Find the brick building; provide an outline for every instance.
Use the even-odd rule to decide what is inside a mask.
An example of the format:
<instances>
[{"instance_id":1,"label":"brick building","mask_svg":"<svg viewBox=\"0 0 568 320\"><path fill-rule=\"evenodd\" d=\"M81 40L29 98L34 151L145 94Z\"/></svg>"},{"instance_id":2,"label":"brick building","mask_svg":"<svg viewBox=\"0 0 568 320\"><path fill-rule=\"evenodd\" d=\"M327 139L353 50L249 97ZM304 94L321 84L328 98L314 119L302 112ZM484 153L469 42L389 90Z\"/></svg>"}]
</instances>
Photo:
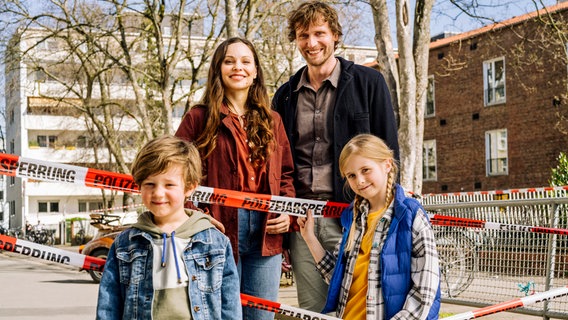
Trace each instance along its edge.
<instances>
[{"instance_id":1,"label":"brick building","mask_svg":"<svg viewBox=\"0 0 568 320\"><path fill-rule=\"evenodd\" d=\"M567 72L568 24L568 3L561 3L551 7L468 32L435 40L430 44L429 71L430 76L429 99L425 114L424 145L424 174L423 193L431 193L505 189L548 186L551 173L551 169L557 165L556 159L560 152L568 152L568 76ZM551 17L555 22L554 27L550 22Z\"/></svg>"}]
</instances>

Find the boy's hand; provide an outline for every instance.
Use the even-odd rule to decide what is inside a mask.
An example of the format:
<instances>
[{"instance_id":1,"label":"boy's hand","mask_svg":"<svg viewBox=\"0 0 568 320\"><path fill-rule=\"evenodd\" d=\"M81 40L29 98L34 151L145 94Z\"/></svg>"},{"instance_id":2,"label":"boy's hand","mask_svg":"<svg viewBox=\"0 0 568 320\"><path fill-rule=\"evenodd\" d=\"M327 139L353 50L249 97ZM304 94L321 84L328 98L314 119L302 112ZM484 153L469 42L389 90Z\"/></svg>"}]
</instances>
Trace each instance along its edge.
<instances>
[{"instance_id":1,"label":"boy's hand","mask_svg":"<svg viewBox=\"0 0 568 320\"><path fill-rule=\"evenodd\" d=\"M266 232L270 234L277 234L284 233L288 232L290 225L290 218L288 215L284 214L280 214L277 218L269 219L267 222Z\"/></svg>"}]
</instances>

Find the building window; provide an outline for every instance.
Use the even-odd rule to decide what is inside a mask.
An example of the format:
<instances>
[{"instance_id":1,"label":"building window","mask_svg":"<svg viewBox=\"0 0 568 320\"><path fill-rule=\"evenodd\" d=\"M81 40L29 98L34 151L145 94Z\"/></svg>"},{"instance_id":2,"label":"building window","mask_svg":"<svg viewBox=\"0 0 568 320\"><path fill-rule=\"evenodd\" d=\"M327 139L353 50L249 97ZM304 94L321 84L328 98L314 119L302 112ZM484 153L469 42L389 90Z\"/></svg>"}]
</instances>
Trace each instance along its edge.
<instances>
[{"instance_id":1,"label":"building window","mask_svg":"<svg viewBox=\"0 0 568 320\"><path fill-rule=\"evenodd\" d=\"M29 73L28 77L29 81L38 82L46 82L48 79L49 78L45 71L41 69L36 69Z\"/></svg>"},{"instance_id":2,"label":"building window","mask_svg":"<svg viewBox=\"0 0 568 320\"><path fill-rule=\"evenodd\" d=\"M87 212L95 210L98 210L103 208L103 202L99 201L80 201L79 200L78 205L79 212Z\"/></svg>"},{"instance_id":3,"label":"building window","mask_svg":"<svg viewBox=\"0 0 568 320\"><path fill-rule=\"evenodd\" d=\"M505 64L504 57L499 58L483 62L484 84L484 102L486 106L502 103L506 102L505 77Z\"/></svg>"},{"instance_id":4,"label":"building window","mask_svg":"<svg viewBox=\"0 0 568 320\"><path fill-rule=\"evenodd\" d=\"M504 175L508 174L508 156L507 137L507 133L506 129L501 129L499 130L487 131L485 135L486 145L486 171L488 176L497 175Z\"/></svg>"},{"instance_id":5,"label":"building window","mask_svg":"<svg viewBox=\"0 0 568 320\"><path fill-rule=\"evenodd\" d=\"M54 52L58 51L60 49L60 45L58 41L57 40L52 38L49 38L45 40L38 43L37 46L38 49L41 50L49 51Z\"/></svg>"},{"instance_id":6,"label":"building window","mask_svg":"<svg viewBox=\"0 0 568 320\"><path fill-rule=\"evenodd\" d=\"M16 215L16 211L15 200L11 200L13 201L9 201L9 208L10 216L13 217Z\"/></svg>"},{"instance_id":7,"label":"building window","mask_svg":"<svg viewBox=\"0 0 568 320\"><path fill-rule=\"evenodd\" d=\"M10 142L9 149L9 153L11 154L15 154L15 141L12 139ZM13 186L15 183L15 176L10 176L9 183L10 186Z\"/></svg>"},{"instance_id":8,"label":"building window","mask_svg":"<svg viewBox=\"0 0 568 320\"><path fill-rule=\"evenodd\" d=\"M76 146L80 148L89 148L93 147L93 146L92 142L88 136L82 135L78 137L76 142Z\"/></svg>"},{"instance_id":9,"label":"building window","mask_svg":"<svg viewBox=\"0 0 568 320\"><path fill-rule=\"evenodd\" d=\"M423 144L423 181L433 181L437 180L436 154L436 140L426 140Z\"/></svg>"},{"instance_id":10,"label":"building window","mask_svg":"<svg viewBox=\"0 0 568 320\"><path fill-rule=\"evenodd\" d=\"M42 213L59 212L59 202L57 201L39 201L38 204L38 212Z\"/></svg>"},{"instance_id":11,"label":"building window","mask_svg":"<svg viewBox=\"0 0 568 320\"><path fill-rule=\"evenodd\" d=\"M427 117L433 117L435 114L435 89L434 76L429 76L428 79L427 93L427 98L426 105L424 111L424 116Z\"/></svg>"},{"instance_id":12,"label":"building window","mask_svg":"<svg viewBox=\"0 0 568 320\"><path fill-rule=\"evenodd\" d=\"M52 136L38 135L37 138L37 140L39 147L46 147L52 148L54 147L56 142L57 142L57 136Z\"/></svg>"}]
</instances>

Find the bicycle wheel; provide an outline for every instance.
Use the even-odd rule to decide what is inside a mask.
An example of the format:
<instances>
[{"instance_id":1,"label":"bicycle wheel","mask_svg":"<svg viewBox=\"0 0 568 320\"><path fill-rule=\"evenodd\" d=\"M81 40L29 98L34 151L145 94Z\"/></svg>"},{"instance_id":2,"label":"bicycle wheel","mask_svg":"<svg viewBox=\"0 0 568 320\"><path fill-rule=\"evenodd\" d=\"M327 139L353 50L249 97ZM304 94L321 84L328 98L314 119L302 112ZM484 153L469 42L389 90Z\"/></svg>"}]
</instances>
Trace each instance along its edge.
<instances>
[{"instance_id":1,"label":"bicycle wheel","mask_svg":"<svg viewBox=\"0 0 568 320\"><path fill-rule=\"evenodd\" d=\"M47 232L46 236L46 240L45 244L49 246L51 246L55 244L55 238L53 233L51 232Z\"/></svg>"},{"instance_id":2,"label":"bicycle wheel","mask_svg":"<svg viewBox=\"0 0 568 320\"><path fill-rule=\"evenodd\" d=\"M85 233L83 229L80 229L75 236L74 241L74 245L81 245L85 243Z\"/></svg>"},{"instance_id":3,"label":"bicycle wheel","mask_svg":"<svg viewBox=\"0 0 568 320\"><path fill-rule=\"evenodd\" d=\"M474 241L468 237L461 231L442 230L435 233L441 274L441 292L444 297L456 297L468 288L474 278L477 267L476 251Z\"/></svg>"}]
</instances>

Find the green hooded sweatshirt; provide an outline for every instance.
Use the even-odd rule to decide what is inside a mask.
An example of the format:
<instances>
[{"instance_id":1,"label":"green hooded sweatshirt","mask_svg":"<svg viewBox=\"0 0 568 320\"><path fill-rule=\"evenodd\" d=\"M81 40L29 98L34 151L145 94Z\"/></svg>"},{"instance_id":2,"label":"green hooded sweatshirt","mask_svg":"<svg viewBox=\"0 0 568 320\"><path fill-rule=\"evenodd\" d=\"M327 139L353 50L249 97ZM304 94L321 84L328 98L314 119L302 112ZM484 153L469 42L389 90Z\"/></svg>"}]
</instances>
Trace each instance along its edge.
<instances>
[{"instance_id":1,"label":"green hooded sweatshirt","mask_svg":"<svg viewBox=\"0 0 568 320\"><path fill-rule=\"evenodd\" d=\"M183 253L194 234L210 228L214 228L208 216L198 211L185 209L189 219L168 235L153 223L153 214L148 211L141 214L133 227L149 233L152 237L153 261L152 275L154 292L152 315L152 319L191 319L190 305L188 291L188 276L183 258Z\"/></svg>"}]
</instances>

